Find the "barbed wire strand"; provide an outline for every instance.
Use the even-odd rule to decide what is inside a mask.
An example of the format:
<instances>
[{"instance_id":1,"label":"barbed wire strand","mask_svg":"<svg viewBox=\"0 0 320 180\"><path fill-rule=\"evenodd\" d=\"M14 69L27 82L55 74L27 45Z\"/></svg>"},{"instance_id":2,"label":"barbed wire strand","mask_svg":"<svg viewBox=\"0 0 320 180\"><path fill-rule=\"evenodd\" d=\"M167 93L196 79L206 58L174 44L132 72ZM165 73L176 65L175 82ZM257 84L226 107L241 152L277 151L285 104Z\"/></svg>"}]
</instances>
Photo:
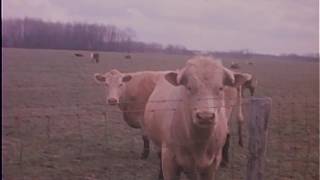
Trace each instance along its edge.
<instances>
[{"instance_id":1,"label":"barbed wire strand","mask_svg":"<svg viewBox=\"0 0 320 180\"><path fill-rule=\"evenodd\" d=\"M88 112L83 114L76 112L78 113L54 113L50 115L41 115L37 114L23 115L19 115L19 117L27 118L27 117L31 118L32 117L47 116L51 117L56 116L73 116L76 114L81 115L85 114L84 115L90 114ZM105 111L110 113L113 112L122 113L126 112L133 113L146 112L145 109L126 110L121 110L117 108L117 109L114 110L108 109ZM238 104L234 104L234 105L214 106L205 106L199 108L231 108L239 106ZM176 111L176 108L160 108L156 109L152 109L148 111L154 112L152 111ZM12 118L18 115L2 115L2 118ZM247 102L245 102L240 105L246 105ZM79 107L78 109L80 109Z\"/></svg>"}]
</instances>

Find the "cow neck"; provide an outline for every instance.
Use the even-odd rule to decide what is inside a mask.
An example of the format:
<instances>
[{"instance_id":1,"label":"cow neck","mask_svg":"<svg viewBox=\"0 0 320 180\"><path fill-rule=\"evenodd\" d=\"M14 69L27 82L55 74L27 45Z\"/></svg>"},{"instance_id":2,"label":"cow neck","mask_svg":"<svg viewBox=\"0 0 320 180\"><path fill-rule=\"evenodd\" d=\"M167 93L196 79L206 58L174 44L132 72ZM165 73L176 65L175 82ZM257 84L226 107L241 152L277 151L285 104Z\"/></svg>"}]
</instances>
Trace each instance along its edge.
<instances>
[{"instance_id":1,"label":"cow neck","mask_svg":"<svg viewBox=\"0 0 320 180\"><path fill-rule=\"evenodd\" d=\"M192 112L191 105L188 105L188 109L189 108L187 112L191 113L188 115L189 119L187 122L188 124L188 129L192 143L199 147L201 147L204 145L206 145L209 140L210 140L213 133L213 127L207 128L201 128L195 125L192 120ZM189 102L186 103L190 104Z\"/></svg>"},{"instance_id":2,"label":"cow neck","mask_svg":"<svg viewBox=\"0 0 320 180\"><path fill-rule=\"evenodd\" d=\"M180 87L178 89L179 98L178 96L177 99L183 99L183 101L177 103L177 108L175 112L174 110L174 117L172 118L171 125L170 133L172 137L172 144L174 145L178 145L179 147L184 146L182 147L190 146L191 140L189 119L190 117L188 113L188 102L186 97L185 99L185 93L184 88Z\"/></svg>"},{"instance_id":3,"label":"cow neck","mask_svg":"<svg viewBox=\"0 0 320 180\"><path fill-rule=\"evenodd\" d=\"M197 168L204 168L210 166L213 162L216 156L216 150L213 145L216 141L215 139L216 133L215 128L205 129L193 126L192 125L191 133L191 137L193 145L190 149L191 150L190 152L193 159Z\"/></svg>"},{"instance_id":4,"label":"cow neck","mask_svg":"<svg viewBox=\"0 0 320 180\"><path fill-rule=\"evenodd\" d=\"M193 126L191 126L190 131L191 142L193 147L196 151L200 153L206 151L208 144L209 146L212 142L214 134L214 132L212 128L208 129L205 129L197 127Z\"/></svg>"},{"instance_id":5,"label":"cow neck","mask_svg":"<svg viewBox=\"0 0 320 180\"><path fill-rule=\"evenodd\" d=\"M130 83L129 81L122 97L122 99L124 103L127 108L130 107L130 109L135 109L135 110L143 112L146 104L147 100L152 92L155 86L155 83L152 78L143 78L139 77L131 81L135 81L134 85L130 80ZM134 77L138 77L137 75Z\"/></svg>"},{"instance_id":6,"label":"cow neck","mask_svg":"<svg viewBox=\"0 0 320 180\"><path fill-rule=\"evenodd\" d=\"M212 163L215 157L215 151L212 145L214 142L214 133L213 129L209 130L210 129L206 130L195 127L194 126L191 119L192 115L191 116L187 98L183 97L184 93L180 91L180 95L184 100L182 104L179 103L178 107L172 122L171 129L171 137L169 141L172 146L179 155L179 152L186 152L187 158L194 162L196 167L206 167Z\"/></svg>"},{"instance_id":7,"label":"cow neck","mask_svg":"<svg viewBox=\"0 0 320 180\"><path fill-rule=\"evenodd\" d=\"M121 96L119 97L121 106L125 109L127 109L125 110L132 109L128 107L136 106L136 98L138 94L136 90L134 89L136 88L131 88L132 86L131 87L131 82L128 82L127 86L126 84L126 88Z\"/></svg>"},{"instance_id":8,"label":"cow neck","mask_svg":"<svg viewBox=\"0 0 320 180\"><path fill-rule=\"evenodd\" d=\"M191 113L189 114L188 112L191 112L188 105L188 101L187 98L184 98L184 101L178 109L181 112L175 113L179 115L180 116L174 118L176 122L174 124L172 127L171 131L174 135L177 141L183 144L183 146L196 146L200 148L205 146L210 142L213 137L214 131L213 133L213 128L207 129L202 128L198 127L195 126L192 121L192 117Z\"/></svg>"},{"instance_id":9,"label":"cow neck","mask_svg":"<svg viewBox=\"0 0 320 180\"><path fill-rule=\"evenodd\" d=\"M131 104L132 104L134 103L130 101L130 95L128 89L128 88L124 91L124 95L123 93L119 98L120 103L119 106L121 110L126 111L130 109L131 108L129 108Z\"/></svg>"}]
</instances>

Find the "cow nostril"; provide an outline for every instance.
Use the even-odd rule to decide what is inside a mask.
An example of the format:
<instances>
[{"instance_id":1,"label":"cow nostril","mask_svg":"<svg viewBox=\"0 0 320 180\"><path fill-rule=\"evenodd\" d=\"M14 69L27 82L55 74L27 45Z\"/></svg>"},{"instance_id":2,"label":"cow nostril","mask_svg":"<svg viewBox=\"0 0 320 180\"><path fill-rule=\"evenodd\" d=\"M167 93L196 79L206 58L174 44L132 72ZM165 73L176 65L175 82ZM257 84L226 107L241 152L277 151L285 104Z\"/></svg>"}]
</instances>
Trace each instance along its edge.
<instances>
[{"instance_id":1,"label":"cow nostril","mask_svg":"<svg viewBox=\"0 0 320 180\"><path fill-rule=\"evenodd\" d=\"M196 116L198 119L202 119L201 115L199 114L201 113L197 113Z\"/></svg>"},{"instance_id":2,"label":"cow nostril","mask_svg":"<svg viewBox=\"0 0 320 180\"><path fill-rule=\"evenodd\" d=\"M113 98L111 98L107 100L109 104L116 104L117 103L117 99Z\"/></svg>"}]
</instances>

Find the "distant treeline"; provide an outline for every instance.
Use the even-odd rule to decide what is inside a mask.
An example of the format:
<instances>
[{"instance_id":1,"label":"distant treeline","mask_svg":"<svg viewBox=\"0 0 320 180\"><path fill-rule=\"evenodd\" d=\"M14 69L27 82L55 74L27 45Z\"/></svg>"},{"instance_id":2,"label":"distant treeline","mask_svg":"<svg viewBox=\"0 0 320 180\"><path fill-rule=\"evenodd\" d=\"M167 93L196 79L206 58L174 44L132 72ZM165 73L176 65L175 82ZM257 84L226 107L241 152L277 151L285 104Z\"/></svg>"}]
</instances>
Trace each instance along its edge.
<instances>
[{"instance_id":1,"label":"distant treeline","mask_svg":"<svg viewBox=\"0 0 320 180\"><path fill-rule=\"evenodd\" d=\"M243 51L239 51L219 52L211 52L207 54L212 55L218 57L222 59L231 59L235 61L244 60L248 61L253 60L277 60L296 61L302 61L315 62L319 62L319 55L317 54L307 55L303 56L295 54L284 54L278 55L264 54L260 54L252 52L250 52L247 50L241 50Z\"/></svg>"},{"instance_id":2,"label":"distant treeline","mask_svg":"<svg viewBox=\"0 0 320 180\"><path fill-rule=\"evenodd\" d=\"M177 54L191 54L192 52L183 46L177 45L170 45L164 46L158 43L150 43L140 42L135 40L136 34L131 28L121 29L113 25L105 25L81 23L71 23L49 22L38 19L28 18L23 19L6 19L2 20L2 47L27 48L52 49L64 49L87 50L107 51L126 52L161 52Z\"/></svg>"}]
</instances>

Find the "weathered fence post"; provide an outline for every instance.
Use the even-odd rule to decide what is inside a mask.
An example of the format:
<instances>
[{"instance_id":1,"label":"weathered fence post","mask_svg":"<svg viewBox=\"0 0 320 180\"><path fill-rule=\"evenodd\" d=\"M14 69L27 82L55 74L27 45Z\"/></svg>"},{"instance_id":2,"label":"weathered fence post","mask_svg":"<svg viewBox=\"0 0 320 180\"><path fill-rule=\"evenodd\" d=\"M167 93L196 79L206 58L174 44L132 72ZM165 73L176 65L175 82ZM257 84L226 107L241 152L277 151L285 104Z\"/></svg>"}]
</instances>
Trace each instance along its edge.
<instances>
[{"instance_id":1,"label":"weathered fence post","mask_svg":"<svg viewBox=\"0 0 320 180\"><path fill-rule=\"evenodd\" d=\"M248 128L249 138L248 147L249 153L248 155L247 174L246 180L263 180L264 170L265 157L267 140L268 122L271 111L271 106L272 102L271 98L252 98L249 102L249 113Z\"/></svg>"}]
</instances>

